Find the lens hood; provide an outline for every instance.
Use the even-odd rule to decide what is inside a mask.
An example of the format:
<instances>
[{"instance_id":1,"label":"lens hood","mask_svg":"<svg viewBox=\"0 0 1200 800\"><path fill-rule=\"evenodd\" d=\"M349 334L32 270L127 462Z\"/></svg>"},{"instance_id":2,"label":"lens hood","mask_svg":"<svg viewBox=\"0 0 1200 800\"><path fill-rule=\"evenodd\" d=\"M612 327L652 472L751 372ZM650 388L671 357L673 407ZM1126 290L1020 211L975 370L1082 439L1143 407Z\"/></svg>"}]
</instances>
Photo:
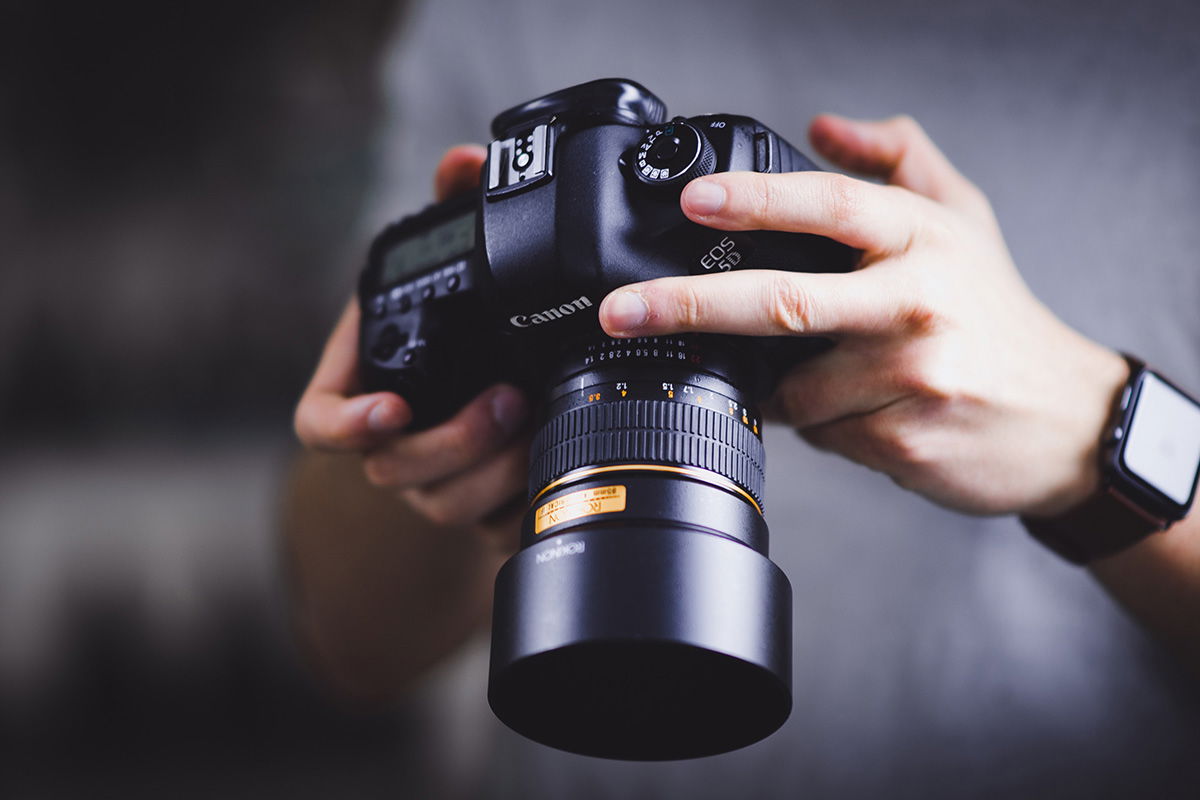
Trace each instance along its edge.
<instances>
[{"instance_id":1,"label":"lens hood","mask_svg":"<svg viewBox=\"0 0 1200 800\"><path fill-rule=\"evenodd\" d=\"M788 717L791 706L791 587L782 571L765 556L732 538L664 525L631 527L599 524L552 537L517 552L501 569L496 584L488 700L498 717L517 732L548 746L585 755L632 760L683 759L717 754L748 745L772 734Z\"/></svg>"}]
</instances>

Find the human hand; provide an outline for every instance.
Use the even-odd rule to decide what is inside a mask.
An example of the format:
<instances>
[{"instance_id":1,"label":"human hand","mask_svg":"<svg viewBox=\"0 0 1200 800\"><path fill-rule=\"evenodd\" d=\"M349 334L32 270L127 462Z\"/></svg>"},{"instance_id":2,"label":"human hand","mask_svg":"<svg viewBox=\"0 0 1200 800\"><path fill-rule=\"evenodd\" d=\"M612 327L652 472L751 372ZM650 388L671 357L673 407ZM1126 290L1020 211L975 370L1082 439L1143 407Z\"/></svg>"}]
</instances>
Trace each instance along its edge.
<instances>
[{"instance_id":1,"label":"human hand","mask_svg":"<svg viewBox=\"0 0 1200 800\"><path fill-rule=\"evenodd\" d=\"M326 345L321 360L295 411L295 433L307 447L319 450L363 453L363 474L372 485L393 491L418 513L437 525L470 527L506 548L515 548L527 473L528 435L520 435L529 410L526 399L512 386L498 385L485 390L448 421L419 433L404 432L413 415L406 400L387 391L358 395L357 340L360 313L356 299L349 302ZM438 201L476 185L487 152L475 145L452 148L440 163L434 178Z\"/></svg>"},{"instance_id":2,"label":"human hand","mask_svg":"<svg viewBox=\"0 0 1200 800\"><path fill-rule=\"evenodd\" d=\"M1097 451L1104 424L1128 370L1122 357L1069 329L1033 296L1014 267L986 197L953 166L910 118L864 123L827 115L815 118L809 134L817 150L840 166L887 180L887 187L833 173L805 172L778 175L723 173L697 179L686 187L680 200L684 214L698 223L724 230L772 229L825 235L864 251L859 270L844 275L745 270L706 276L658 279L611 292L600 307L600 321L609 335L629 337L692 331L750 335L823 335L839 342L832 350L799 365L783 379L772 401L806 440L888 474L898 483L946 506L973 513L1057 514L1093 493L1099 480Z\"/></svg>"}]
</instances>

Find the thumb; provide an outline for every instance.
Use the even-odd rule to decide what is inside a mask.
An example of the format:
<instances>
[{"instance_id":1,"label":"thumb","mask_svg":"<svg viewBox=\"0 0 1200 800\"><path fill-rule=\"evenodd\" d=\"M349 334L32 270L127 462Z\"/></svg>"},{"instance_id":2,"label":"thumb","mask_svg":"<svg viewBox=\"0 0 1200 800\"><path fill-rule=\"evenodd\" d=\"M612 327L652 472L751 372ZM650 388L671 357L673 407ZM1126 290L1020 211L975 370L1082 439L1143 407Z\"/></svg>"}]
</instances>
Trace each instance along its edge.
<instances>
[{"instance_id":1,"label":"thumb","mask_svg":"<svg viewBox=\"0 0 1200 800\"><path fill-rule=\"evenodd\" d=\"M899 116L880 121L855 120L830 114L816 116L810 126L810 140L817 151L844 169L876 177L947 205L974 209L986 201L980 191L955 168L914 119L907 116Z\"/></svg>"},{"instance_id":2,"label":"thumb","mask_svg":"<svg viewBox=\"0 0 1200 800\"><path fill-rule=\"evenodd\" d=\"M386 392L355 396L359 389L357 377L357 337L359 314L357 301L352 300L347 305L327 342L319 363L295 410L293 424L298 437L307 447L331 451L363 450L372 447L384 436L394 434L405 427L411 419L411 409L399 396Z\"/></svg>"}]
</instances>

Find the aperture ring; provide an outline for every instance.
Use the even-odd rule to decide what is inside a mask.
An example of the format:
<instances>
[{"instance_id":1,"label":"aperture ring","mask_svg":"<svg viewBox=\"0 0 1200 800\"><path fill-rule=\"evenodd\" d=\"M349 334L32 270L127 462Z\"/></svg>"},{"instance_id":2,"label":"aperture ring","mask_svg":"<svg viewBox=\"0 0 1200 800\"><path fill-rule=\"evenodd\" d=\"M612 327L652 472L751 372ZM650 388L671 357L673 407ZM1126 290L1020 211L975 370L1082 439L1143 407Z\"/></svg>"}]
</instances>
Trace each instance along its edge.
<instances>
[{"instance_id":1,"label":"aperture ring","mask_svg":"<svg viewBox=\"0 0 1200 800\"><path fill-rule=\"evenodd\" d=\"M584 467L623 463L655 463L701 468L724 476L751 494L759 505L763 506L765 453L762 443L753 430L731 416L706 407L668 401L639 399L590 404L569 409L552 417L536 435L531 450L530 497L534 496L548 484L565 474Z\"/></svg>"}]
</instances>

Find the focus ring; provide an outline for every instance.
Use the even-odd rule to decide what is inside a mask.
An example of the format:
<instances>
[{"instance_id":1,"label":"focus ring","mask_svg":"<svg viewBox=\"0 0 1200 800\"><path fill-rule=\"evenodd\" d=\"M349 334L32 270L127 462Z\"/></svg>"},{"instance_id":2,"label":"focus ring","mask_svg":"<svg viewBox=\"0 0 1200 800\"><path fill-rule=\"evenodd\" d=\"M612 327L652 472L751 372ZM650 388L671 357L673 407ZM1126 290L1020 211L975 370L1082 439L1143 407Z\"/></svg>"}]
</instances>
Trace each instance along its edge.
<instances>
[{"instance_id":1,"label":"focus ring","mask_svg":"<svg viewBox=\"0 0 1200 800\"><path fill-rule=\"evenodd\" d=\"M662 400L628 400L591 404L572 408L549 419L536 435L531 448L530 497L534 496L549 483L569 472L585 467L627 463L649 463L694 467L711 471L727 478L750 493L761 507L763 503L765 454L762 442L750 429L732 416L702 406Z\"/></svg>"}]
</instances>

